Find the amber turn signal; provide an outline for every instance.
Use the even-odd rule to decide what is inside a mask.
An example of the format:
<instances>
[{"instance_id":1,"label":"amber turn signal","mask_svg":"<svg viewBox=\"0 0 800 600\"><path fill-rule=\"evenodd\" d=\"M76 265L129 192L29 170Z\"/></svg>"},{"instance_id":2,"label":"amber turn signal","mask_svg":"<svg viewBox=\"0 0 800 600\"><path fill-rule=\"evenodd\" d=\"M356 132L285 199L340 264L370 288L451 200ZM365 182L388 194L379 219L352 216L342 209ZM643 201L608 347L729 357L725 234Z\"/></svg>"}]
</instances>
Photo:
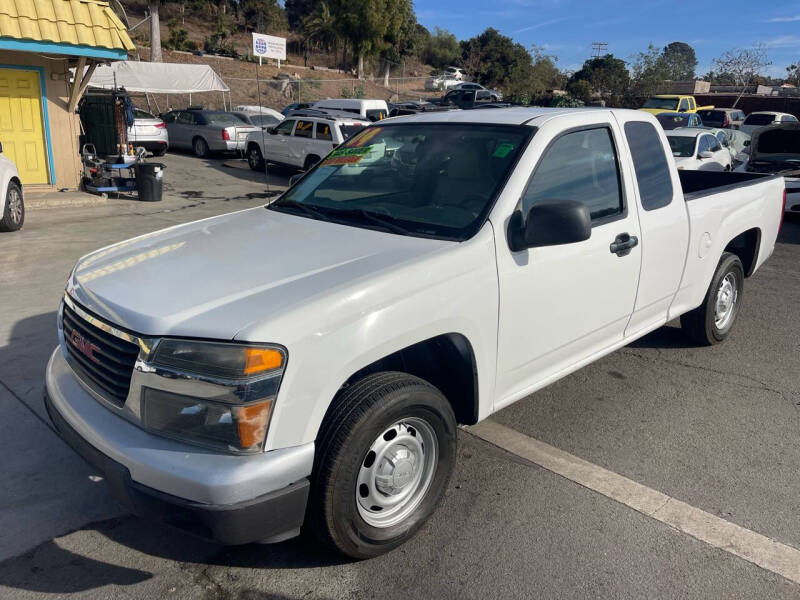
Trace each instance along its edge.
<instances>
[{"instance_id":1,"label":"amber turn signal","mask_svg":"<svg viewBox=\"0 0 800 600\"><path fill-rule=\"evenodd\" d=\"M244 375L252 375L271 370L282 367L283 357L279 351L267 348L247 348L245 351L245 360Z\"/></svg>"}]
</instances>

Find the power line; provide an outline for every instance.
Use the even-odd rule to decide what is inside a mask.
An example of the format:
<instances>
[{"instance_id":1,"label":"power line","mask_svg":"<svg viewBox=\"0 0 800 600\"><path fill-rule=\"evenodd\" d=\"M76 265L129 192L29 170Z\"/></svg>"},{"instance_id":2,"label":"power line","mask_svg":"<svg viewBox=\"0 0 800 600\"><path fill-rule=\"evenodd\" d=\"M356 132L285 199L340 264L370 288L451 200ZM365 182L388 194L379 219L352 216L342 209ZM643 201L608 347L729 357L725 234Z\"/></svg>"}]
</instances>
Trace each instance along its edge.
<instances>
[{"instance_id":1,"label":"power line","mask_svg":"<svg viewBox=\"0 0 800 600\"><path fill-rule=\"evenodd\" d=\"M598 58L608 53L608 42L592 42L592 58Z\"/></svg>"}]
</instances>

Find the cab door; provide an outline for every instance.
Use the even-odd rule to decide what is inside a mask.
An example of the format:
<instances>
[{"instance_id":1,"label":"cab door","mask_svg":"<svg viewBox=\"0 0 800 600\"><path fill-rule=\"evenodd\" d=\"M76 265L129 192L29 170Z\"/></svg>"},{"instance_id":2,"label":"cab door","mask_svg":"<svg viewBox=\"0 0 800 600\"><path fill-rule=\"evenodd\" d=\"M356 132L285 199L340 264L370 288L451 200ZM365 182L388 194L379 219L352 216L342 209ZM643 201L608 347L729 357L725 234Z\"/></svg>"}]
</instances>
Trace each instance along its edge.
<instances>
[{"instance_id":1,"label":"cab door","mask_svg":"<svg viewBox=\"0 0 800 600\"><path fill-rule=\"evenodd\" d=\"M275 133L265 136L264 158L268 161L284 164L291 164L289 161L289 151L288 146L296 121L293 119L285 119L274 129Z\"/></svg>"},{"instance_id":2,"label":"cab door","mask_svg":"<svg viewBox=\"0 0 800 600\"><path fill-rule=\"evenodd\" d=\"M304 167L307 155L313 154L313 134L314 122L309 120L298 120L294 130L292 138L288 146L288 153L289 163L294 166L300 167Z\"/></svg>"},{"instance_id":3,"label":"cab door","mask_svg":"<svg viewBox=\"0 0 800 600\"><path fill-rule=\"evenodd\" d=\"M535 135L526 156L533 152L538 157L515 209L525 214L536 202L576 200L588 205L592 219L591 237L583 242L513 251L508 247L507 220L495 224L500 297L497 374L497 409L531 392L575 368L594 355L621 342L635 302L641 259L640 229L629 174L619 158L620 132L609 111L606 115L576 113L546 122Z\"/></svg>"}]
</instances>

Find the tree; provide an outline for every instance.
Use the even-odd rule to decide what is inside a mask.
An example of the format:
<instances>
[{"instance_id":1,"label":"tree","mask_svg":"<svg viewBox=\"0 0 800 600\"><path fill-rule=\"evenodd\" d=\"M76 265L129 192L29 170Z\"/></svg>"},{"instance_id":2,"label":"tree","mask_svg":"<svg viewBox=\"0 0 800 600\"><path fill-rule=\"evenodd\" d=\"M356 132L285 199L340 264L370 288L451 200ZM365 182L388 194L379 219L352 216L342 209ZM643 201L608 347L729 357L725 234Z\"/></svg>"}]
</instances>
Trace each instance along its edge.
<instances>
[{"instance_id":1,"label":"tree","mask_svg":"<svg viewBox=\"0 0 800 600\"><path fill-rule=\"evenodd\" d=\"M461 57L461 50L457 38L453 34L446 30L436 27L425 45L422 56L424 62L436 68L440 69L453 64Z\"/></svg>"},{"instance_id":2,"label":"tree","mask_svg":"<svg viewBox=\"0 0 800 600\"><path fill-rule=\"evenodd\" d=\"M396 0L392 3L393 9L387 14L388 19L382 45L381 57L384 62L384 87L389 87L389 77L392 64L398 64L408 56L415 53L416 31L416 19L411 0Z\"/></svg>"},{"instance_id":3,"label":"tree","mask_svg":"<svg viewBox=\"0 0 800 600\"><path fill-rule=\"evenodd\" d=\"M320 43L327 49L335 47L339 38L339 34L338 25L335 17L331 11L328 3L322 1L316 11L303 20L301 28L306 37L306 40Z\"/></svg>"},{"instance_id":4,"label":"tree","mask_svg":"<svg viewBox=\"0 0 800 600\"><path fill-rule=\"evenodd\" d=\"M162 54L160 28L159 11L159 6L160 0L150 0L149 4L150 16L150 41L151 45L150 58L150 62L162 62Z\"/></svg>"},{"instance_id":5,"label":"tree","mask_svg":"<svg viewBox=\"0 0 800 600\"><path fill-rule=\"evenodd\" d=\"M544 49L538 46L533 45L530 52L533 62L531 80L532 93L536 95L549 90L556 89L564 85L564 78L556 65L557 59L555 56L545 54Z\"/></svg>"},{"instance_id":6,"label":"tree","mask_svg":"<svg viewBox=\"0 0 800 600\"><path fill-rule=\"evenodd\" d=\"M798 63L789 65L786 69L787 74L786 77L785 82L796 86L800 84L800 60Z\"/></svg>"},{"instance_id":7,"label":"tree","mask_svg":"<svg viewBox=\"0 0 800 600\"><path fill-rule=\"evenodd\" d=\"M572 81L567 85L566 90L570 97L577 99L583 103L591 102L593 91L591 85L588 80L582 79Z\"/></svg>"},{"instance_id":8,"label":"tree","mask_svg":"<svg viewBox=\"0 0 800 600\"><path fill-rule=\"evenodd\" d=\"M581 80L588 81L594 91L598 93L605 102L612 106L621 106L630 85L630 78L625 61L615 57L611 54L589 59L584 62L583 67L569 78L571 83Z\"/></svg>"},{"instance_id":9,"label":"tree","mask_svg":"<svg viewBox=\"0 0 800 600\"><path fill-rule=\"evenodd\" d=\"M289 27L294 30L302 27L303 21L318 9L319 2L316 0L285 0L284 7Z\"/></svg>"},{"instance_id":10,"label":"tree","mask_svg":"<svg viewBox=\"0 0 800 600\"><path fill-rule=\"evenodd\" d=\"M650 44L645 52L640 52L634 58L631 65L631 95L641 98L650 96L661 92L666 79L671 79L664 55L654 46Z\"/></svg>"},{"instance_id":11,"label":"tree","mask_svg":"<svg viewBox=\"0 0 800 600\"><path fill-rule=\"evenodd\" d=\"M275 31L285 29L287 25L286 14L276 0L244 0L239 7L244 20L245 29L257 32Z\"/></svg>"},{"instance_id":12,"label":"tree","mask_svg":"<svg viewBox=\"0 0 800 600\"><path fill-rule=\"evenodd\" d=\"M722 55L714 59L712 63L714 69L719 73L723 73L732 79L735 85L741 88L740 92L733 104L734 108L746 91L747 86L757 81L764 69L773 63L767 59L766 48L762 43L751 48L741 48L728 50Z\"/></svg>"},{"instance_id":13,"label":"tree","mask_svg":"<svg viewBox=\"0 0 800 600\"><path fill-rule=\"evenodd\" d=\"M461 43L462 51L462 63L470 75L478 82L487 87L499 88L510 98L523 102L532 96L535 85L534 78L533 59L525 47L492 28L487 28L481 35Z\"/></svg>"},{"instance_id":14,"label":"tree","mask_svg":"<svg viewBox=\"0 0 800 600\"><path fill-rule=\"evenodd\" d=\"M666 78L672 80L690 80L695 78L695 70L698 63L694 49L689 45L683 42L673 42L664 47L661 57L661 61L666 74Z\"/></svg>"}]
</instances>

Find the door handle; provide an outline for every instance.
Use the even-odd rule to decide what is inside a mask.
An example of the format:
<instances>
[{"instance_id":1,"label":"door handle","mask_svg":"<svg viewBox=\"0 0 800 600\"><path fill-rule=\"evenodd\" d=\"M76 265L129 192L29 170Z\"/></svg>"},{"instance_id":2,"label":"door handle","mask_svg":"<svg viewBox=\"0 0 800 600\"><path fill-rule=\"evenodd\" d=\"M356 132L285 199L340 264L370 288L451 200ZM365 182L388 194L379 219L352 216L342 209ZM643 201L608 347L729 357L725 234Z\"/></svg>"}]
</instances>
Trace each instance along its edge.
<instances>
[{"instance_id":1,"label":"door handle","mask_svg":"<svg viewBox=\"0 0 800 600\"><path fill-rule=\"evenodd\" d=\"M627 233L623 233L616 236L615 240L610 245L610 252L615 254L620 257L628 255L630 253L631 249L638 245L639 241L637 236L632 236Z\"/></svg>"}]
</instances>

